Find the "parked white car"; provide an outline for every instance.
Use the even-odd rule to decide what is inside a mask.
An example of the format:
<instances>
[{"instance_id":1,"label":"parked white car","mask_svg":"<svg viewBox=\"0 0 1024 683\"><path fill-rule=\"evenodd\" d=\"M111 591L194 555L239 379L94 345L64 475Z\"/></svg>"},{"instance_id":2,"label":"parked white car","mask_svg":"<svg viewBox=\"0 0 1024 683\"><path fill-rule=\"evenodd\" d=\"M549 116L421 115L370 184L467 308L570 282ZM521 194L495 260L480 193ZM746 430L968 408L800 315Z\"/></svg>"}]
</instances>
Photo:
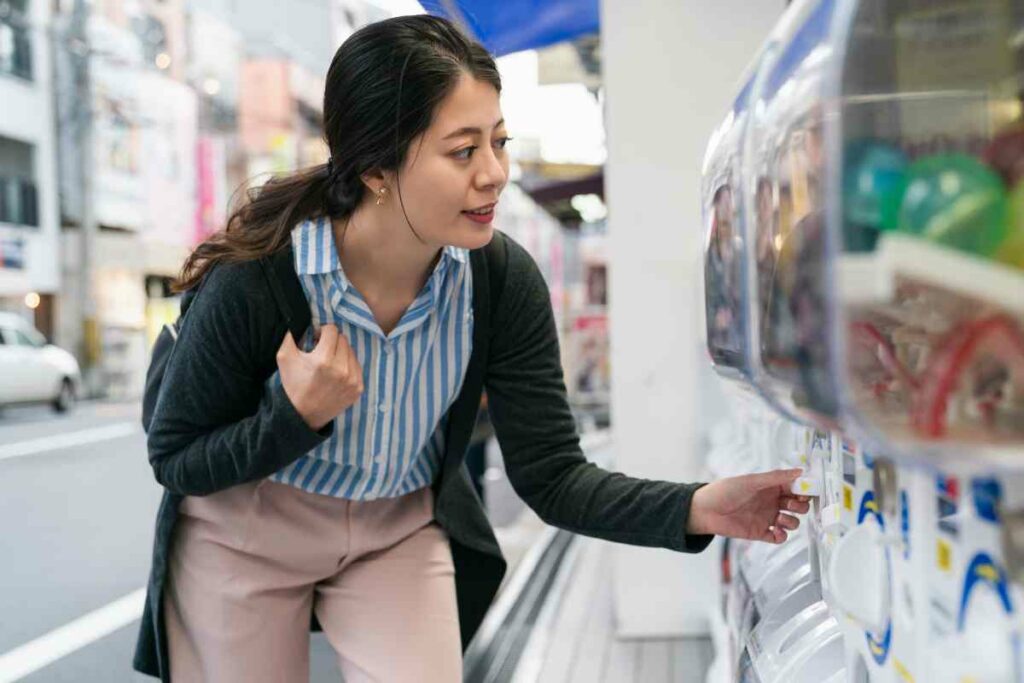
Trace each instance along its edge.
<instances>
[{"instance_id":1,"label":"parked white car","mask_svg":"<svg viewBox=\"0 0 1024 683\"><path fill-rule=\"evenodd\" d=\"M0 406L27 403L50 403L57 412L66 412L73 407L81 385L80 369L76 360L70 353L47 342L43 335L24 319L14 314L0 313Z\"/></svg>"}]
</instances>

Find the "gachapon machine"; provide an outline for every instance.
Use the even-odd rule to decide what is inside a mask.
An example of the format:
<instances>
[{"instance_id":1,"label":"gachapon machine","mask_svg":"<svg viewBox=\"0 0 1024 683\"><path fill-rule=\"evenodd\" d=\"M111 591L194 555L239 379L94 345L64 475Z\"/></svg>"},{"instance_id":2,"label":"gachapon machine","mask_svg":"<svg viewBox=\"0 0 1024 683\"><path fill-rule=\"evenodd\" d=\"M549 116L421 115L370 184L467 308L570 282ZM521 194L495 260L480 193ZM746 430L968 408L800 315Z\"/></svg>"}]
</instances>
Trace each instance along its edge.
<instances>
[{"instance_id":1,"label":"gachapon machine","mask_svg":"<svg viewBox=\"0 0 1024 683\"><path fill-rule=\"evenodd\" d=\"M753 92L743 166L743 203L747 216L747 257L751 327L750 366L754 381L776 407L793 418L812 426L834 428L837 411L831 343L832 310L828 304L828 276L825 179L825 90L830 86L828 70L838 3L832 0L815 3L800 3L790 9L768 42Z\"/></svg>"},{"instance_id":2,"label":"gachapon machine","mask_svg":"<svg viewBox=\"0 0 1024 683\"><path fill-rule=\"evenodd\" d=\"M1024 150L1024 119L1018 66L1022 46L1014 42L1021 10L1013 0L864 0L795 3L768 45L750 93L741 173L749 311L747 371L757 386L784 412L812 426L863 430L871 440L908 459L962 459L960 444L972 445L972 459L993 459L999 466L1017 466L1024 440L1024 332L1024 165L1015 154Z\"/></svg>"},{"instance_id":3,"label":"gachapon machine","mask_svg":"<svg viewBox=\"0 0 1024 683\"><path fill-rule=\"evenodd\" d=\"M799 0L791 4L760 55L746 97L741 160L729 187L737 187L746 308L746 362L735 376L751 382L773 407L808 426L800 456L808 465L807 487L817 499L807 546L829 615L794 633L842 633L844 675L855 681L1024 681L1020 584L1024 567L1024 213L1024 0ZM788 670L782 653L812 650L759 640L741 667L754 680L775 679ZM706 205L714 204L713 188L705 187Z\"/></svg>"},{"instance_id":4,"label":"gachapon machine","mask_svg":"<svg viewBox=\"0 0 1024 683\"><path fill-rule=\"evenodd\" d=\"M715 429L707 465L721 477L769 468L774 464L769 444L785 438L786 424L765 407L756 390L750 365L749 288L747 262L747 214L742 203L743 160L751 92L755 84L750 74L725 117L712 134L703 163L704 275L706 341L709 357L717 373L742 391L732 392L735 412ZM814 602L820 602L820 592L793 571L806 568L806 545L797 540L785 548L734 542L722 543L722 619L729 635L720 639L719 669L727 672L726 681L735 679L741 654L747 653L750 638L758 642L758 635L772 632L789 617Z\"/></svg>"},{"instance_id":5,"label":"gachapon machine","mask_svg":"<svg viewBox=\"0 0 1024 683\"><path fill-rule=\"evenodd\" d=\"M895 475L905 541L887 535L890 623L910 624L893 638L919 637L898 668L930 681L1023 681L1019 551L1024 459L1024 186L1020 183L1024 166L1024 3L1019 0L862 0L848 5L849 26L834 73L839 92L828 108L827 144L828 262L833 265L830 297L837 312L833 339L842 426L896 462Z\"/></svg>"},{"instance_id":6,"label":"gachapon machine","mask_svg":"<svg viewBox=\"0 0 1024 683\"><path fill-rule=\"evenodd\" d=\"M1021 105L1024 92L1024 3L1017 0L863 0L851 5L851 22L841 66L836 72L841 94L832 108L834 163L829 166L836 301L839 311L837 343L841 397L848 420L895 456L953 466L1024 467L1024 182L1024 112Z\"/></svg>"}]
</instances>

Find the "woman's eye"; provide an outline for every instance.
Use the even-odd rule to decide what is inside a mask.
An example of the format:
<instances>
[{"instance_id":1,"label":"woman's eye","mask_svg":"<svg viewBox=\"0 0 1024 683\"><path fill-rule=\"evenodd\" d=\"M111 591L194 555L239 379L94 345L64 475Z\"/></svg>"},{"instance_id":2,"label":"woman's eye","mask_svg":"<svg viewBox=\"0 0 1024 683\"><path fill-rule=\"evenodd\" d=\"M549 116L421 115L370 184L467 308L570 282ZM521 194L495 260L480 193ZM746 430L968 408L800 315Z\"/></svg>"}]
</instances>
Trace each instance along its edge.
<instances>
[{"instance_id":1,"label":"woman's eye","mask_svg":"<svg viewBox=\"0 0 1024 683\"><path fill-rule=\"evenodd\" d=\"M467 161L472 157L473 153L477 148L477 146L473 145L451 153L452 157L458 160ZM505 149L507 144L513 138L505 136L494 141L493 146L497 149Z\"/></svg>"}]
</instances>

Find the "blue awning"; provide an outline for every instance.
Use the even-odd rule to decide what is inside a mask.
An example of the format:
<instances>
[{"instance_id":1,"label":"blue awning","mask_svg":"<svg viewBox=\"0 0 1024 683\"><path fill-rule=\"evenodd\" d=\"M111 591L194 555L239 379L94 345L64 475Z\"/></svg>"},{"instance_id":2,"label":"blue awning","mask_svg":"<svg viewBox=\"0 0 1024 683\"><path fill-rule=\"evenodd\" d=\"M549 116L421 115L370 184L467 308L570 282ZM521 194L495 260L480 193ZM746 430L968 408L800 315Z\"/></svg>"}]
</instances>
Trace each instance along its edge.
<instances>
[{"instance_id":1,"label":"blue awning","mask_svg":"<svg viewBox=\"0 0 1024 683\"><path fill-rule=\"evenodd\" d=\"M419 0L428 13L450 19L467 29L494 54L499 56L519 51L538 48L599 32L599 0Z\"/></svg>"}]
</instances>

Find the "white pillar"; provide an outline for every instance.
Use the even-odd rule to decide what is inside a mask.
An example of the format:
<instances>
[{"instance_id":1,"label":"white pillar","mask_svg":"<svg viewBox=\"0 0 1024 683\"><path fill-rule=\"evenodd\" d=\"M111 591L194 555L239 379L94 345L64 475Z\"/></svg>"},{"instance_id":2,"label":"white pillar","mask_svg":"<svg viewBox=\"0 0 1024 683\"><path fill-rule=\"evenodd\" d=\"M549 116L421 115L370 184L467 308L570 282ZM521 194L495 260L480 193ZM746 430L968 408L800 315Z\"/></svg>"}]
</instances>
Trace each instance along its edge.
<instances>
[{"instance_id":1,"label":"white pillar","mask_svg":"<svg viewBox=\"0 0 1024 683\"><path fill-rule=\"evenodd\" d=\"M738 91L741 74L784 9L783 0L601 0L602 58L606 90L607 140L606 193L609 209L610 299L613 384L612 406L618 469L632 475L681 481L697 479L703 457L697 446L701 425L716 417L702 414L701 387L707 384L698 311L700 222L700 168L707 139ZM683 555L666 551L616 546L614 566L614 593L619 635L626 637L662 637L706 632L706 611L715 598L716 557Z\"/></svg>"}]
</instances>

